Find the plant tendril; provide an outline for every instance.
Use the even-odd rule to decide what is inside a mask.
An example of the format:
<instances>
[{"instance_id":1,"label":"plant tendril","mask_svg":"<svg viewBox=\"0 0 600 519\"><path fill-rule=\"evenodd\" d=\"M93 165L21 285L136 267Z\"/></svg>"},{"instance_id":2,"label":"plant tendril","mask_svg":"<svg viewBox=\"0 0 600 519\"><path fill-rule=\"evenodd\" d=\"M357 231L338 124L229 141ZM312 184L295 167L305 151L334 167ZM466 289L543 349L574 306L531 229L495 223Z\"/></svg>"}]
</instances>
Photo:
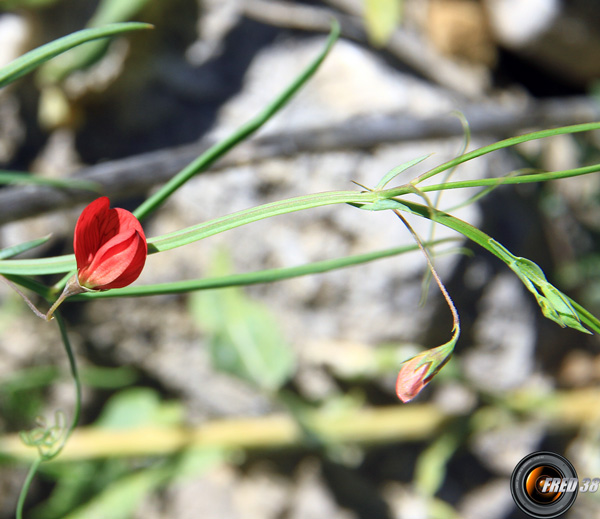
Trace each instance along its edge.
<instances>
[{"instance_id":1,"label":"plant tendril","mask_svg":"<svg viewBox=\"0 0 600 519\"><path fill-rule=\"evenodd\" d=\"M81 396L82 388L75 357L68 336L65 324L60 314L56 311L55 319L58 324L62 339L68 359L71 373L74 382L76 395L75 407L71 423L67 425L66 414L62 411L56 411L54 417L54 423L49 425L45 418L41 417L37 419L37 427L28 432L20 432L21 439L26 445L36 447L40 456L32 464L25 480L19 496L16 513L16 519L22 519L24 503L34 477L42 462L49 461L57 457L65 446L67 441L79 422L81 411Z\"/></svg>"}]
</instances>

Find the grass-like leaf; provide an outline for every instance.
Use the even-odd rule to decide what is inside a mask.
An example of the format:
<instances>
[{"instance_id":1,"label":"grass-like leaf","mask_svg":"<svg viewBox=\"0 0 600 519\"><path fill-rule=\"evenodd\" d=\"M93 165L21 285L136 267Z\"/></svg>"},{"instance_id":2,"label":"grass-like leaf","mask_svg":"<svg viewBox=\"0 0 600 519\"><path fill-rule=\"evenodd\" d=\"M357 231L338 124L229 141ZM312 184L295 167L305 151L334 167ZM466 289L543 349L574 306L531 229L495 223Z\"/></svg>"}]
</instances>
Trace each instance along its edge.
<instances>
[{"instance_id":1,"label":"grass-like leaf","mask_svg":"<svg viewBox=\"0 0 600 519\"><path fill-rule=\"evenodd\" d=\"M35 49L16 59L4 67L0 68L0 88L5 86L38 67L43 63L64 52L81 44L101 38L104 38L131 31L152 28L150 24L135 22L113 24L103 27L82 30L63 37Z\"/></svg>"},{"instance_id":2,"label":"grass-like leaf","mask_svg":"<svg viewBox=\"0 0 600 519\"><path fill-rule=\"evenodd\" d=\"M293 267L270 269L253 272L193 280L141 286L132 286L103 292L91 293L75 296L69 300L76 300L94 298L127 297L138 297L189 292L199 290L204 290L264 283L280 281L306 275L316 274L353 266L401 254L418 250L417 244L393 248L351 256L315 262ZM448 238L424 245L431 247L449 241Z\"/></svg>"},{"instance_id":3,"label":"grass-like leaf","mask_svg":"<svg viewBox=\"0 0 600 519\"><path fill-rule=\"evenodd\" d=\"M414 186L400 186L400 187L379 191L358 192L354 191L336 191L302 196L275 202L244 210L177 231L148 239L149 254L165 251L182 246L246 224L270 217L328 205L349 204L368 210L384 210L393 209L410 210L408 205L394 198L414 191ZM500 178L453 182L419 188L422 193L447 188L481 187L544 181L581 175L599 171L600 165L593 165L564 171L530 174L513 177L509 176ZM75 263L73 254L55 257L31 260L18 260L0 261L0 274L42 275L74 271Z\"/></svg>"},{"instance_id":4,"label":"grass-like leaf","mask_svg":"<svg viewBox=\"0 0 600 519\"><path fill-rule=\"evenodd\" d=\"M427 154L397 166L388 172L380 181L377 185L375 189L377 190L381 190L392 180L400 174L406 170L430 157L433 154Z\"/></svg>"},{"instance_id":5,"label":"grass-like leaf","mask_svg":"<svg viewBox=\"0 0 600 519\"><path fill-rule=\"evenodd\" d=\"M0 250L0 260L11 258L15 256L39 246L47 242L51 238L51 234L47 235L47 236L5 248Z\"/></svg>"},{"instance_id":6,"label":"grass-like leaf","mask_svg":"<svg viewBox=\"0 0 600 519\"><path fill-rule=\"evenodd\" d=\"M197 174L205 170L212 164L236 145L246 139L255 132L277 113L280 109L286 105L289 101L314 74L317 70L333 46L340 34L340 28L338 23L334 21L328 40L323 50L311 64L269 105L259 114L245 124L229 137L218 143L210 148L180 172L139 206L133 213L140 220L146 217L155 210L178 189Z\"/></svg>"},{"instance_id":7,"label":"grass-like leaf","mask_svg":"<svg viewBox=\"0 0 600 519\"><path fill-rule=\"evenodd\" d=\"M587 166L566 170L551 172L542 172L511 175L495 178L488 178L473 180L458 181L419 187L420 192L426 192L439 191L449 189L456 189L478 187L497 187L503 185L511 185L540 182L568 178L598 172L600 171L600 163Z\"/></svg>"},{"instance_id":8,"label":"grass-like leaf","mask_svg":"<svg viewBox=\"0 0 600 519\"><path fill-rule=\"evenodd\" d=\"M98 183L81 179L58 179L44 178L34 175L26 173L7 171L0 171L0 184L21 185L35 185L48 186L65 189L77 189L100 192L101 187Z\"/></svg>"},{"instance_id":9,"label":"grass-like leaf","mask_svg":"<svg viewBox=\"0 0 600 519\"><path fill-rule=\"evenodd\" d=\"M0 260L0 274L29 275L40 275L53 274L73 271L76 267L75 256L72 254L68 255L58 256L48 258L13 260Z\"/></svg>"},{"instance_id":10,"label":"grass-like leaf","mask_svg":"<svg viewBox=\"0 0 600 519\"><path fill-rule=\"evenodd\" d=\"M356 191L335 191L302 196L266 204L234 213L206 222L148 240L149 252L160 252L182 246L207 237L253 222L275 216L318 207L343 203L369 204L375 201L378 197L377 193L370 192L360 193Z\"/></svg>"},{"instance_id":11,"label":"grass-like leaf","mask_svg":"<svg viewBox=\"0 0 600 519\"><path fill-rule=\"evenodd\" d=\"M591 131L600 129L600 122L593 122L550 129L533 132L505 139L461 155L436 167L421 175L411 182L414 186L442 172L455 167L458 165L473 159L498 150L514 146L521 143L544 138L560 135ZM423 191L425 189L419 188Z\"/></svg>"},{"instance_id":12,"label":"grass-like leaf","mask_svg":"<svg viewBox=\"0 0 600 519\"><path fill-rule=\"evenodd\" d=\"M62 80L74 71L88 67L104 56L110 43L107 39L100 39L79 47L58 59L45 64L39 71L39 77L42 83L54 83ZM132 18L147 4L149 0L101 0L93 16L87 25L88 28L97 28L117 23L126 22Z\"/></svg>"}]
</instances>

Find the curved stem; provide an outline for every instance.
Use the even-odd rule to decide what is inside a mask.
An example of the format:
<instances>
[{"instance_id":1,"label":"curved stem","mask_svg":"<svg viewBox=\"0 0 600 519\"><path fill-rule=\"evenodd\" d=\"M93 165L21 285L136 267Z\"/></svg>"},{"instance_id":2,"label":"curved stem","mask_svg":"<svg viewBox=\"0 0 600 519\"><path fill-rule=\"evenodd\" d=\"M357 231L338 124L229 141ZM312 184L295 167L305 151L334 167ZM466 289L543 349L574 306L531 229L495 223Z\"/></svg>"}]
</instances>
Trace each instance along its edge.
<instances>
[{"instance_id":1,"label":"curved stem","mask_svg":"<svg viewBox=\"0 0 600 519\"><path fill-rule=\"evenodd\" d=\"M39 311L33 303L15 284L10 281L4 276L0 275L0 279L1 279L20 296L37 317L44 319L46 319L46 315Z\"/></svg>"},{"instance_id":2,"label":"curved stem","mask_svg":"<svg viewBox=\"0 0 600 519\"><path fill-rule=\"evenodd\" d=\"M16 512L16 519L22 519L23 515L23 511L25 500L32 482L42 462L42 458L37 458L32 464L25 479L24 483L19 495Z\"/></svg>"},{"instance_id":3,"label":"curved stem","mask_svg":"<svg viewBox=\"0 0 600 519\"><path fill-rule=\"evenodd\" d=\"M457 309L445 286L441 280L433 264L433 262L429 253L423 244L419 236L406 219L398 210L393 210L393 211L407 228L415 240L420 249L424 254L432 275L433 276L449 307L453 318L453 330L457 337L460 330L460 321Z\"/></svg>"},{"instance_id":4,"label":"curved stem","mask_svg":"<svg viewBox=\"0 0 600 519\"><path fill-rule=\"evenodd\" d=\"M45 459L47 460L52 459L60 453L69 437L78 424L81 415L82 399L82 387L75 356L68 336L66 326L62 317L58 312L55 316L61 335L61 336L67 355L71 372L75 386L76 397L74 414L66 435L64 437L58 449Z\"/></svg>"},{"instance_id":5,"label":"curved stem","mask_svg":"<svg viewBox=\"0 0 600 519\"><path fill-rule=\"evenodd\" d=\"M45 316L41 316L47 321L53 320L53 315L56 310L65 299L70 296L80 294L87 291L85 288L80 285L76 274L74 274L68 281L63 291L59 297L51 307ZM62 334L62 327L61 332Z\"/></svg>"},{"instance_id":6,"label":"curved stem","mask_svg":"<svg viewBox=\"0 0 600 519\"><path fill-rule=\"evenodd\" d=\"M75 356L69 340L65 324L59 313L55 315L68 359L75 386L76 398L73 418L70 424L57 447L52 446L51 452L44 453L39 445L38 446L40 453L39 457L32 463L19 495L16 512L16 519L22 519L25 500L32 482L42 462L48 461L53 459L60 454L70 436L76 427L79 421L81 413L81 403L82 387L79 375Z\"/></svg>"}]
</instances>

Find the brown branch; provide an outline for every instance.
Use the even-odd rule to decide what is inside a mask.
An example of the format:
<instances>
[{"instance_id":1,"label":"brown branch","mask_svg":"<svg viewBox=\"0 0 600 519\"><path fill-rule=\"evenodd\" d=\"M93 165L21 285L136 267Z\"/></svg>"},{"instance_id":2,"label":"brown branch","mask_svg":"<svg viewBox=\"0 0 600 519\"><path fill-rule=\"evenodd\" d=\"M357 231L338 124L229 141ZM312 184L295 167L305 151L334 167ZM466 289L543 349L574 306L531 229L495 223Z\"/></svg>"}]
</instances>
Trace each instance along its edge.
<instances>
[{"instance_id":1,"label":"brown branch","mask_svg":"<svg viewBox=\"0 0 600 519\"><path fill-rule=\"evenodd\" d=\"M241 164L254 163L276 157L290 157L302 153L321 153L338 150L368 150L383 144L461 136L464 130L456 117L444 116L417 118L398 113L354 117L340 123L258 137L240 145L212 167L212 171ZM75 177L99 183L103 194L113 198L144 195L151 187L165 182L214 143L209 137L197 143L138 155L128 158L107 162L84 168ZM530 103L528 107L520 103L509 105L472 104L464 108L463 112L470 124L472 135L491 135L497 137L513 134L524 128L543 128L588 122L600 119L600 108L592 100L585 98L572 98ZM0 224L87 202L98 195L82 190L67 190L38 186L0 188Z\"/></svg>"}]
</instances>

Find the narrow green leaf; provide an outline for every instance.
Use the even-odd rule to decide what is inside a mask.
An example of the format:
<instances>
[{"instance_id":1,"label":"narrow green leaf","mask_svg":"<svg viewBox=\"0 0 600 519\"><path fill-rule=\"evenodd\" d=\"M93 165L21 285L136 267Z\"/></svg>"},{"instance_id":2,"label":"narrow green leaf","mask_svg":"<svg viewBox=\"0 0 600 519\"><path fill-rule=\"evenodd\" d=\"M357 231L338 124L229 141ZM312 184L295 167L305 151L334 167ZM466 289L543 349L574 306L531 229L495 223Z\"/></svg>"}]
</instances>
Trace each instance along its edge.
<instances>
[{"instance_id":1,"label":"narrow green leaf","mask_svg":"<svg viewBox=\"0 0 600 519\"><path fill-rule=\"evenodd\" d=\"M244 210L193 226L148 240L149 250L153 252L160 252L182 246L246 224L274 216L285 214L307 209L343 203L352 203L365 204L378 200L378 193L371 192L361 193L354 191L337 191L297 197L263 205Z\"/></svg>"},{"instance_id":2,"label":"narrow green leaf","mask_svg":"<svg viewBox=\"0 0 600 519\"><path fill-rule=\"evenodd\" d=\"M48 234L47 236L33 240L9 247L0 250L0 260L11 258L22 253L39 246L47 242L51 238L51 234Z\"/></svg>"},{"instance_id":3,"label":"narrow green leaf","mask_svg":"<svg viewBox=\"0 0 600 519\"><path fill-rule=\"evenodd\" d=\"M61 38L37 48L16 59L4 67L0 68L0 88L14 81L20 77L30 72L45 62L56 56L65 52L70 49L87 42L131 31L152 28L152 25L143 23L131 22L130 23L114 24L104 27L81 30Z\"/></svg>"},{"instance_id":4,"label":"narrow green leaf","mask_svg":"<svg viewBox=\"0 0 600 519\"><path fill-rule=\"evenodd\" d=\"M422 192L427 192L444 190L449 189L457 189L479 187L486 187L495 188L504 185L534 183L569 178L587 174L600 172L600 163L587 166L577 168L552 172L548 172L520 174L517 172L512 172L505 176L494 178L488 178L473 180L451 182L426 186L419 188ZM388 194L392 193L398 189L390 189ZM401 187L402 191L409 192ZM404 193L393 194L397 196Z\"/></svg>"},{"instance_id":5,"label":"narrow green leaf","mask_svg":"<svg viewBox=\"0 0 600 519\"><path fill-rule=\"evenodd\" d=\"M71 297L70 301L101 298L124 297L138 297L169 294L184 293L193 291L215 289L281 281L306 275L316 274L353 266L401 254L418 250L418 245L409 245L401 247L393 248L380 251L310 263L299 266L284 268L263 270L255 272L228 275L176 282L141 286L133 286L102 292L92 293ZM425 244L428 248L450 241L448 238Z\"/></svg>"},{"instance_id":6,"label":"narrow green leaf","mask_svg":"<svg viewBox=\"0 0 600 519\"><path fill-rule=\"evenodd\" d=\"M53 274L73 271L76 267L75 257L72 253L71 255L58 256L49 258L13 260L0 260L0 274L31 275L38 275Z\"/></svg>"},{"instance_id":7,"label":"narrow green leaf","mask_svg":"<svg viewBox=\"0 0 600 519\"><path fill-rule=\"evenodd\" d=\"M74 71L90 66L100 59L105 54L110 42L105 39L94 41L77 48L55 60L45 64L39 71L39 77L43 83L55 83L62 80ZM149 0L102 0L92 18L87 25L89 29L127 21L133 17L147 4Z\"/></svg>"},{"instance_id":8,"label":"narrow green leaf","mask_svg":"<svg viewBox=\"0 0 600 519\"><path fill-rule=\"evenodd\" d=\"M340 191L304 196L267 204L241 211L171 233L148 239L148 248L149 254L165 251L188 244L243 225L269 217L322 206L345 203L365 204L374 201L378 195L370 192L366 193L361 193L354 191ZM31 260L6 260L0 261L0 274L42 275L74 271L76 267L74 255L65 255L56 257Z\"/></svg>"},{"instance_id":9,"label":"narrow green leaf","mask_svg":"<svg viewBox=\"0 0 600 519\"><path fill-rule=\"evenodd\" d=\"M270 105L254 118L245 124L229 137L213 146L175 176L153 195L146 200L134 211L134 215L140 220L146 217L155 210L179 188L197 174L205 170L228 151L254 133L278 112L300 89L315 73L333 46L340 34L340 28L337 22L333 20L331 31L327 42L322 52L317 57Z\"/></svg>"},{"instance_id":10,"label":"narrow green leaf","mask_svg":"<svg viewBox=\"0 0 600 519\"><path fill-rule=\"evenodd\" d=\"M86 503L67 515L63 516L63 519L102 519L106 518L117 519L129 519L133 514L143 499L152 493L171 476L171 471L163 467L159 467L144 470L125 476L110 484L107 488L96 494Z\"/></svg>"},{"instance_id":11,"label":"narrow green leaf","mask_svg":"<svg viewBox=\"0 0 600 519\"><path fill-rule=\"evenodd\" d=\"M18 172L0 171L0 184L19 185L35 185L48 186L65 189L78 189L96 192L101 192L101 187L99 183L80 179L60 179L44 178L31 174Z\"/></svg>"},{"instance_id":12,"label":"narrow green leaf","mask_svg":"<svg viewBox=\"0 0 600 519\"><path fill-rule=\"evenodd\" d=\"M380 181L376 186L375 190L381 190L392 180L404 171L421 162L430 157L433 154L427 154L407 162L396 167L389 171Z\"/></svg>"},{"instance_id":13,"label":"narrow green leaf","mask_svg":"<svg viewBox=\"0 0 600 519\"><path fill-rule=\"evenodd\" d=\"M444 163L421 175L411 182L414 186L442 172L473 159L498 150L514 146L521 143L544 138L560 135L591 131L600 129L600 122L593 122L550 129L533 132L499 141L464 154ZM425 191L426 187L420 190ZM403 193L397 193L398 195Z\"/></svg>"},{"instance_id":14,"label":"narrow green leaf","mask_svg":"<svg viewBox=\"0 0 600 519\"><path fill-rule=\"evenodd\" d=\"M429 218L409 203L392 198L413 192L414 187L401 186L395 188L374 192L339 191L298 197L252 208L178 231L149 239L149 254L169 250L239 226L273 216L321 206L345 203L367 210L377 210L398 209ZM422 193L442 189L491 186L516 183L535 182L585 174L598 171L600 165L593 165L577 169L496 179L485 179L419 187ZM0 273L28 275L60 273L73 271L75 267L73 254L59 257L34 260L16 260L0 261ZM547 131L537 132L516 138L519 142L540 138L554 134L593 130L600 128L600 122ZM471 158L490 152L494 146L489 146L462 156L433 170L429 173L442 171L466 160L468 154ZM436 217L445 220L449 226L456 225L467 233L474 233L473 227L459 220L448 220L448 213L439 213ZM516 140L508 139L501 147L516 144ZM481 243L487 242L488 236L481 232Z\"/></svg>"}]
</instances>

